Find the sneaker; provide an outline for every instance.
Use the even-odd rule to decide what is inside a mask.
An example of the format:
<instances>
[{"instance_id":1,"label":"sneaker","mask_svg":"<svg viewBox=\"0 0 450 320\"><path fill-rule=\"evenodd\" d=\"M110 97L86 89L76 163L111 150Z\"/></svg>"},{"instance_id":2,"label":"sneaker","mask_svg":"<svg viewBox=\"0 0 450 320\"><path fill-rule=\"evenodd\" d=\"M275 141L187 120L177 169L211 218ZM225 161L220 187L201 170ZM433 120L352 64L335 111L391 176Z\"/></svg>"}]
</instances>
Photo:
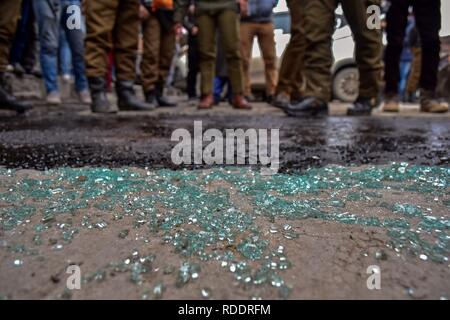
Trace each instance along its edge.
<instances>
[{"instance_id":1,"label":"sneaker","mask_svg":"<svg viewBox=\"0 0 450 320\"><path fill-rule=\"evenodd\" d=\"M51 105L60 105L62 102L61 97L59 93L55 91L53 92L48 93L46 98L46 102Z\"/></svg>"},{"instance_id":2,"label":"sneaker","mask_svg":"<svg viewBox=\"0 0 450 320\"><path fill-rule=\"evenodd\" d=\"M397 95L392 95L390 96L386 96L382 110L384 111L382 112L399 112L400 110L400 106L399 99Z\"/></svg>"},{"instance_id":3,"label":"sneaker","mask_svg":"<svg viewBox=\"0 0 450 320\"><path fill-rule=\"evenodd\" d=\"M91 96L89 91L86 89L87 90L83 90L79 92L78 91L78 96L81 103L84 104L90 105L92 102Z\"/></svg>"}]
</instances>

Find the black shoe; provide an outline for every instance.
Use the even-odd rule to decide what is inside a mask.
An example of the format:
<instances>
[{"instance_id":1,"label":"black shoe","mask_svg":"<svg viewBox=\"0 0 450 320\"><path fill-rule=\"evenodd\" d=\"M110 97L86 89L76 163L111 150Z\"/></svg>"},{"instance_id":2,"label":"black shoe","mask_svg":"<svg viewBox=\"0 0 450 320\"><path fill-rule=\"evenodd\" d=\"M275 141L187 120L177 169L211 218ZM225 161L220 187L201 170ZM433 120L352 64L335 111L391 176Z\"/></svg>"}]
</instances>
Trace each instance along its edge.
<instances>
[{"instance_id":1,"label":"black shoe","mask_svg":"<svg viewBox=\"0 0 450 320\"><path fill-rule=\"evenodd\" d=\"M129 111L149 111L154 110L154 105L148 104L149 103L139 101L135 94L133 86L134 85L133 81L116 81L116 90L118 98L118 105L120 110Z\"/></svg>"},{"instance_id":2,"label":"black shoe","mask_svg":"<svg viewBox=\"0 0 450 320\"><path fill-rule=\"evenodd\" d=\"M287 115L295 117L311 116L315 116L323 114L328 114L328 104L324 101L320 99L313 97L306 97L299 102L295 104L290 104L283 109Z\"/></svg>"},{"instance_id":3,"label":"black shoe","mask_svg":"<svg viewBox=\"0 0 450 320\"><path fill-rule=\"evenodd\" d=\"M158 85L156 89L156 99L159 107L176 107L177 105L177 104L171 101L166 97L163 96L163 86Z\"/></svg>"},{"instance_id":4,"label":"black shoe","mask_svg":"<svg viewBox=\"0 0 450 320\"><path fill-rule=\"evenodd\" d=\"M3 109L15 111L19 114L20 114L24 113L32 108L32 107L31 103L23 101L20 101L13 95L8 91L4 74L0 74L0 109Z\"/></svg>"},{"instance_id":5,"label":"black shoe","mask_svg":"<svg viewBox=\"0 0 450 320\"><path fill-rule=\"evenodd\" d=\"M290 98L286 95L282 94L277 94L279 95L276 95L272 102L272 105L275 107L279 108L284 109L288 107L290 102Z\"/></svg>"},{"instance_id":6,"label":"black shoe","mask_svg":"<svg viewBox=\"0 0 450 320\"><path fill-rule=\"evenodd\" d=\"M90 90L92 102L91 107L92 112L97 113L116 113L117 109L110 104L107 98L106 93L106 80L102 77L92 77L88 79Z\"/></svg>"},{"instance_id":7,"label":"black shoe","mask_svg":"<svg viewBox=\"0 0 450 320\"><path fill-rule=\"evenodd\" d=\"M347 115L350 116L367 116L371 115L372 109L376 108L376 99L374 98L365 98L359 97L352 106L349 107L347 111Z\"/></svg>"}]
</instances>

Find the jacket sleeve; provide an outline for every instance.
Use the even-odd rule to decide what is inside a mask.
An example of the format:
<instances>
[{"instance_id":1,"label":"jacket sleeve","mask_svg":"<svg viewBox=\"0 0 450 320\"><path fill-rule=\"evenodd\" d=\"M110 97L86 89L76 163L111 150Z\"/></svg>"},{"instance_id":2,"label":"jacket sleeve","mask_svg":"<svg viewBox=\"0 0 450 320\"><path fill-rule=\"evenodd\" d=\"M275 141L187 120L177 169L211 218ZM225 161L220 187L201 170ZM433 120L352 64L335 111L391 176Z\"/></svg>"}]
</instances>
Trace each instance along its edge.
<instances>
[{"instance_id":1,"label":"jacket sleeve","mask_svg":"<svg viewBox=\"0 0 450 320\"><path fill-rule=\"evenodd\" d=\"M183 23L184 19L184 18L186 15L190 2L189 0L175 0L174 3L174 19L175 23Z\"/></svg>"}]
</instances>

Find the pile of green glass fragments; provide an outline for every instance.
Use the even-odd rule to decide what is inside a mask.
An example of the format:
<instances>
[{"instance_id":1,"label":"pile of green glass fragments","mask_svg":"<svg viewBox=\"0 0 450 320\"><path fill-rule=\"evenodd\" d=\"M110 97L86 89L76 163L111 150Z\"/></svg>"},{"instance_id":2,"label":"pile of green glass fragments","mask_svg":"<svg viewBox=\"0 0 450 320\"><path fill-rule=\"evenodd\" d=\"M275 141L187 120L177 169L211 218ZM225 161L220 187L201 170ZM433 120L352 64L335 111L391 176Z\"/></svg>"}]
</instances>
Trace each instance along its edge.
<instances>
[{"instance_id":1,"label":"pile of green glass fragments","mask_svg":"<svg viewBox=\"0 0 450 320\"><path fill-rule=\"evenodd\" d=\"M7 232L27 223L37 215L40 221L33 226L35 246L30 248L9 243L5 237L0 238L0 247L30 254L38 254L43 234L51 230L57 230L61 237L54 240L53 250L61 250L83 231L103 230L127 216L133 219L135 228L148 233L149 238L157 234L169 246L173 246L184 262L178 269L166 268L163 273L173 274L179 287L200 276L202 261L216 261L238 281L251 286L269 285L279 289L281 297L289 297L290 285L283 280L283 271L292 266L283 245L270 246L265 232L254 222L258 219L265 219L271 223L280 218L284 221L307 219L319 219L338 223L383 228L390 239L389 248L395 251L415 255L419 259L447 263L450 249L450 215L436 217L430 208L407 203L390 203L383 198L382 191L408 192L426 197L431 202L449 208L450 167L415 166L404 163L394 163L386 166L369 166L360 168L333 166L308 170L300 174L279 174L264 177L256 170L238 167L187 171L93 168L62 168L30 175L22 175L16 179L18 171L0 168L0 228ZM144 255L135 250L127 259L109 263L103 270L84 276L84 282L101 281L106 277L106 268L130 273L130 279L138 285L142 283L142 276L151 270L155 254ZM347 205L352 202L364 202L366 206L381 207L389 210L396 218L371 217L348 211ZM278 227L273 224L269 232L282 234L285 239L294 239L299 236L287 222ZM159 282L148 296L159 297L163 296L164 285ZM126 238L131 230L123 230L118 234L118 238ZM211 293L206 287L201 293L206 299ZM83 216L76 224L70 217ZM14 265L21 266L21 260L15 260ZM250 207L241 206L245 201ZM226 250L214 250L219 246Z\"/></svg>"}]
</instances>

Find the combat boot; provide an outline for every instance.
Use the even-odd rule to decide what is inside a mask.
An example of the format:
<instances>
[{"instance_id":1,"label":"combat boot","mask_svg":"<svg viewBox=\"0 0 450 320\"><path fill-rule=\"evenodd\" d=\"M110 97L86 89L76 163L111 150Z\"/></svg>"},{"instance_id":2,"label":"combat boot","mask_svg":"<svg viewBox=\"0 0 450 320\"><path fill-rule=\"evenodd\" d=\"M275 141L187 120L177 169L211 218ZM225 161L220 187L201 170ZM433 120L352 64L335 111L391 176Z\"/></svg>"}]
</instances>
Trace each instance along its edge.
<instances>
[{"instance_id":1,"label":"combat boot","mask_svg":"<svg viewBox=\"0 0 450 320\"><path fill-rule=\"evenodd\" d=\"M420 108L422 112L433 113L443 113L448 111L449 107L447 103L441 102L437 99L436 98L434 93L430 91L422 90L421 89L420 102Z\"/></svg>"},{"instance_id":2,"label":"combat boot","mask_svg":"<svg viewBox=\"0 0 450 320\"><path fill-rule=\"evenodd\" d=\"M145 93L145 102L150 105L152 105L155 109L156 105L156 90L150 90Z\"/></svg>"},{"instance_id":3,"label":"combat boot","mask_svg":"<svg viewBox=\"0 0 450 320\"><path fill-rule=\"evenodd\" d=\"M93 113L116 113L118 108L113 107L109 102L106 95L106 80L102 77L91 77L88 79L90 90L92 103L91 101L91 109Z\"/></svg>"},{"instance_id":4,"label":"combat boot","mask_svg":"<svg viewBox=\"0 0 450 320\"><path fill-rule=\"evenodd\" d=\"M31 103L23 101L19 101L15 96L10 93L6 83L5 74L0 72L0 109L5 109L15 111L19 114L21 114L32 108Z\"/></svg>"},{"instance_id":5,"label":"combat boot","mask_svg":"<svg viewBox=\"0 0 450 320\"><path fill-rule=\"evenodd\" d=\"M139 101L135 94L133 86L133 81L116 81L116 90L118 98L118 105L120 110L135 111L149 111L154 110L154 105Z\"/></svg>"},{"instance_id":6,"label":"combat boot","mask_svg":"<svg viewBox=\"0 0 450 320\"><path fill-rule=\"evenodd\" d=\"M328 114L328 104L324 100L314 97L306 97L298 102L294 104L290 104L283 109L287 115L294 117L316 116L320 115L324 115Z\"/></svg>"},{"instance_id":7,"label":"combat boot","mask_svg":"<svg viewBox=\"0 0 450 320\"><path fill-rule=\"evenodd\" d=\"M348 107L347 114L349 116L367 116L371 115L372 109L376 108L376 98L369 98L359 97L355 102L349 109Z\"/></svg>"}]
</instances>

